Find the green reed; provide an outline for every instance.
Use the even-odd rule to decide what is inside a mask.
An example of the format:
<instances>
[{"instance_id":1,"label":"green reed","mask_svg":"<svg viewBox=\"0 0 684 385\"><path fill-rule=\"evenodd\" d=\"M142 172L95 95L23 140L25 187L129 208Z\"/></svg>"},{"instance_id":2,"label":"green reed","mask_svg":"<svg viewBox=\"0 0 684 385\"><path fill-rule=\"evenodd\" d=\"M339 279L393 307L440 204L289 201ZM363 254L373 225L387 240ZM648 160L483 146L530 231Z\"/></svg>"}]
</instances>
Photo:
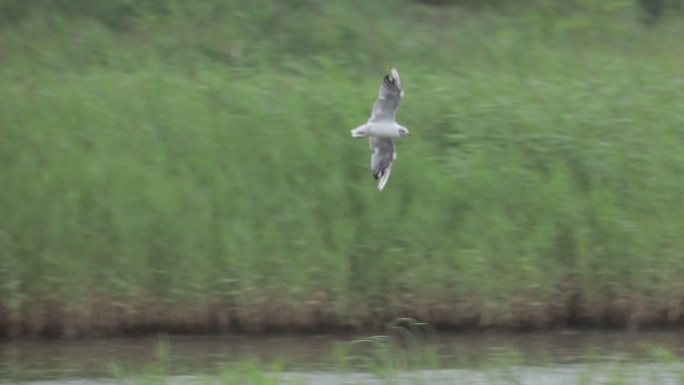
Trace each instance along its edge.
<instances>
[{"instance_id":1,"label":"green reed","mask_svg":"<svg viewBox=\"0 0 684 385\"><path fill-rule=\"evenodd\" d=\"M601 14L601 23L575 22L582 18L538 20L533 8L508 14L490 10L437 9L413 4L391 11L368 5L358 9L333 2L310 9L295 7L280 15L277 7L244 10L243 17L198 6L135 17L124 30L87 16L34 13L3 30L0 76L0 142L2 189L0 193L0 301L9 334L106 334L129 330L315 329L329 327L372 328L398 316L416 316L438 325L464 326L638 325L681 321L684 227L680 212L684 203L682 81L680 27L666 23L651 31L623 14ZM398 143L398 158L386 190L378 194L370 174L368 143L350 138L349 130L367 120L382 76L392 66L399 67L406 94L397 117L414 135Z\"/></svg>"}]
</instances>

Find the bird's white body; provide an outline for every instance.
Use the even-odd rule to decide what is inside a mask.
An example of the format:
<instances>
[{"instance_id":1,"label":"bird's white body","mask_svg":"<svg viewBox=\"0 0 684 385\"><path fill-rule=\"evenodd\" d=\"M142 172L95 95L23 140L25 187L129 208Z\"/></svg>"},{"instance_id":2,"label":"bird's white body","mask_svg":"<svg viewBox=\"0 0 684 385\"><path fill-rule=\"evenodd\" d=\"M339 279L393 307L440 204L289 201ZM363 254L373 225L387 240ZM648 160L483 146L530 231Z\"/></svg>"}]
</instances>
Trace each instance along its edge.
<instances>
[{"instance_id":1,"label":"bird's white body","mask_svg":"<svg viewBox=\"0 0 684 385\"><path fill-rule=\"evenodd\" d=\"M406 128L394 122L377 122L371 123L369 122L352 130L352 137L357 138L371 137L388 138L398 138L403 136L400 132L401 128L405 129Z\"/></svg>"}]
</instances>

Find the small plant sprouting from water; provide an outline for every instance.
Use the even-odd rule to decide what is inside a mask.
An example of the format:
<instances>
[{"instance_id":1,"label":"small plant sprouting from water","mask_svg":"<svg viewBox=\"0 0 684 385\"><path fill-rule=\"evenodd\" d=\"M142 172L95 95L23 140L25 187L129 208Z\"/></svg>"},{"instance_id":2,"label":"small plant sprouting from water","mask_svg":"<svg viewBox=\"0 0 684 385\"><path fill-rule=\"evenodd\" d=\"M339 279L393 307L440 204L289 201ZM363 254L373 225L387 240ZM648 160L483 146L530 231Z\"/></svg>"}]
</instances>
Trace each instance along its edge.
<instances>
[{"instance_id":1,"label":"small plant sprouting from water","mask_svg":"<svg viewBox=\"0 0 684 385\"><path fill-rule=\"evenodd\" d=\"M428 369L437 369L440 365L434 337L435 331L430 324L417 321L411 318L399 318L388 324L388 335L379 335L353 341L344 345L339 345L335 351L335 355L343 368L368 370L373 374L390 384L399 383L399 373Z\"/></svg>"},{"instance_id":2,"label":"small plant sprouting from water","mask_svg":"<svg viewBox=\"0 0 684 385\"><path fill-rule=\"evenodd\" d=\"M167 335L163 335L158 337L158 342L155 349L155 357L156 359L154 364L151 368L151 374L160 376L169 375L171 367L170 358L170 343Z\"/></svg>"},{"instance_id":3,"label":"small plant sprouting from water","mask_svg":"<svg viewBox=\"0 0 684 385\"><path fill-rule=\"evenodd\" d=\"M677 358L671 351L666 348L662 346L656 345L652 345L647 347L647 352L648 356L656 362L661 364L668 365L677 362Z\"/></svg>"},{"instance_id":4,"label":"small plant sprouting from water","mask_svg":"<svg viewBox=\"0 0 684 385\"><path fill-rule=\"evenodd\" d=\"M160 335L154 349L154 361L143 369L139 375L132 376L131 373L120 364L116 362L110 363L108 366L110 375L121 385L129 383L131 376L136 378L135 384L148 385L166 384L168 377L172 375L171 360L171 348L168 335Z\"/></svg>"},{"instance_id":5,"label":"small plant sprouting from water","mask_svg":"<svg viewBox=\"0 0 684 385\"><path fill-rule=\"evenodd\" d=\"M524 358L520 352L513 350L506 350L497 355L485 366L487 375L489 378L490 382L495 383L497 378L502 379L507 384L524 384L517 370L525 365L525 361Z\"/></svg>"},{"instance_id":6,"label":"small plant sprouting from water","mask_svg":"<svg viewBox=\"0 0 684 385\"><path fill-rule=\"evenodd\" d=\"M13 383L21 383L25 381L26 374L25 370L22 366L21 360L17 357L16 353L10 350L10 351L6 353L6 357L4 357L4 361L0 367L0 375L6 378L6 381Z\"/></svg>"},{"instance_id":7,"label":"small plant sprouting from water","mask_svg":"<svg viewBox=\"0 0 684 385\"><path fill-rule=\"evenodd\" d=\"M276 375L283 371L283 367L281 363L274 363L266 368L256 359L252 359L244 362L235 367L221 369L217 377L212 376L205 378L204 384L208 385L219 384L234 384L257 385L276 385L282 383Z\"/></svg>"},{"instance_id":8,"label":"small plant sprouting from water","mask_svg":"<svg viewBox=\"0 0 684 385\"><path fill-rule=\"evenodd\" d=\"M257 357L251 357L232 363L227 363L219 367L217 371L190 377L193 384L212 385L236 384L245 385L275 385L283 383L279 376L283 371L283 364L277 361L265 364ZM188 376L188 373L179 373L178 368L173 368L171 356L171 346L168 335L161 335L153 351L154 358L152 362L141 369L127 369L122 365L116 362L109 364L109 373L118 385L161 385L170 383L174 375ZM288 384L297 385L299 382L288 382Z\"/></svg>"}]
</instances>

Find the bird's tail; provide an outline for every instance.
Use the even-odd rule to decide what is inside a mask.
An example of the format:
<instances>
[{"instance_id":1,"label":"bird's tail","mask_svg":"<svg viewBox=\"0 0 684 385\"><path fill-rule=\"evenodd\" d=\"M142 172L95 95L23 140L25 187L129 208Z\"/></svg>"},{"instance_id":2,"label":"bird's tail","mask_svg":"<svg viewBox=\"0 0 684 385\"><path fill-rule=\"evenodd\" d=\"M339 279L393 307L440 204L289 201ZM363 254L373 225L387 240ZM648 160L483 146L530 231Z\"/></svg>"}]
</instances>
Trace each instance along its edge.
<instances>
[{"instance_id":1,"label":"bird's tail","mask_svg":"<svg viewBox=\"0 0 684 385\"><path fill-rule=\"evenodd\" d=\"M360 126L359 126L352 130L351 129L351 133L352 137L357 138L363 138L367 137L368 133L367 125L365 124Z\"/></svg>"}]
</instances>

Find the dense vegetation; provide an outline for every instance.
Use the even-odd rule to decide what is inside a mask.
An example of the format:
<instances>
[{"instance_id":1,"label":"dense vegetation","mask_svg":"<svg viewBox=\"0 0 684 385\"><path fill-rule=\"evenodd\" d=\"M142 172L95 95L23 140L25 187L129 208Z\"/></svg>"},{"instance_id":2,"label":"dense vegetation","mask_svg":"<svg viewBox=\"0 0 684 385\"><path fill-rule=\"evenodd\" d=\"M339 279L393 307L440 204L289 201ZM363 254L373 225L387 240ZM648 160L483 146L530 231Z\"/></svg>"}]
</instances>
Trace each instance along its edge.
<instances>
[{"instance_id":1,"label":"dense vegetation","mask_svg":"<svg viewBox=\"0 0 684 385\"><path fill-rule=\"evenodd\" d=\"M3 2L5 22L0 30L0 326L9 335L52 333L70 335L154 330L197 331L376 327L397 316L416 316L437 326L527 326L676 324L684 320L684 177L684 50L675 13L652 29L638 22L639 8L631 1L579 1L570 6L548 1L529 2L520 7L429 6L406 0L367 1L262 1L132 2L89 2L91 8L59 9L47 0L30 9ZM382 76L394 65L400 70L406 94L397 117L414 135L398 144L399 157L386 189L379 194L370 175L368 143L350 138L349 130L367 119Z\"/></svg>"}]
</instances>

